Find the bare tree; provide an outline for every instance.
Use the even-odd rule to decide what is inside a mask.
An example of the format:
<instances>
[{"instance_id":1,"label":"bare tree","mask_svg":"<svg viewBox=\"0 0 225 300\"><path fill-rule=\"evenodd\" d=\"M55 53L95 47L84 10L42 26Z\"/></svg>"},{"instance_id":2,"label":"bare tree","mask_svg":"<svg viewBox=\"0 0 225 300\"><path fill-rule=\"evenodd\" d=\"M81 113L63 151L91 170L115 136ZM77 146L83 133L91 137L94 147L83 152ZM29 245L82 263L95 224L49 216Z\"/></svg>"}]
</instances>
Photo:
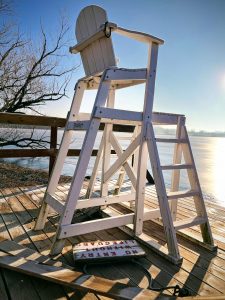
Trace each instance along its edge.
<instances>
[{"instance_id":1,"label":"bare tree","mask_svg":"<svg viewBox=\"0 0 225 300\"><path fill-rule=\"evenodd\" d=\"M45 104L50 101L56 101L66 96L66 89L72 73L77 67L63 68L62 63L65 57L65 50L68 51L66 37L69 29L64 20L62 20L58 33L53 42L49 40L43 28L41 26L41 37L40 46L36 50L32 42L24 39L15 27L10 24L4 23L0 24L0 112L18 113L26 113L29 111L40 113L38 107ZM15 134L12 142L12 135L6 136L5 134L1 135L0 146L9 146L11 138L11 144L19 146L23 145L36 147L38 144L34 137L33 130L29 138L17 143L15 141L21 139L19 133L17 139ZM5 14L9 9L8 5L2 0L0 0L0 15Z\"/></svg>"},{"instance_id":2,"label":"bare tree","mask_svg":"<svg viewBox=\"0 0 225 300\"><path fill-rule=\"evenodd\" d=\"M66 89L71 73L75 68L66 69L60 68L60 60L65 55L60 51L65 47L64 38L68 30L68 29L63 22L62 24L54 45L48 47L46 35L42 28L42 41L39 51L33 51L30 43L22 41L18 33L15 39L12 37L10 43L3 32L3 39L0 35L0 112L24 112L27 110L36 111L35 107L45 104L49 101L56 101L66 96Z\"/></svg>"}]
</instances>

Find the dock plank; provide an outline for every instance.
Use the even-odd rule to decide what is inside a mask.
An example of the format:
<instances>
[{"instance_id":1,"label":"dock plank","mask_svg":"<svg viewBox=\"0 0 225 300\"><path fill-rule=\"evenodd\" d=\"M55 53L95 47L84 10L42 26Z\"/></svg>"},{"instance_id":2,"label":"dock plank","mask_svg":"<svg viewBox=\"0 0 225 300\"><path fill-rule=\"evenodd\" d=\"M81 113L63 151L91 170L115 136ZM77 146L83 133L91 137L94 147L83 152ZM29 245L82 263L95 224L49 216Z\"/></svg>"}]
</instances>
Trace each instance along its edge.
<instances>
[{"instance_id":1,"label":"dock plank","mask_svg":"<svg viewBox=\"0 0 225 300\"><path fill-rule=\"evenodd\" d=\"M34 219L36 218L38 213L38 209L40 205L40 203L45 193L41 190L36 190L28 193L21 198L20 196L20 199L26 207L26 209L30 210L30 208L33 212L33 215ZM49 218L43 231L49 239L50 240L50 244L51 245L55 234L56 228L56 224L57 226L59 218L57 215L56 217L50 218ZM64 248L63 247L62 255L65 260L70 264L73 264L72 253L72 245L69 239L68 239ZM22 190L23 192L23 188L19 188ZM56 214L53 214L54 217Z\"/></svg>"},{"instance_id":2,"label":"dock plank","mask_svg":"<svg viewBox=\"0 0 225 300\"><path fill-rule=\"evenodd\" d=\"M138 288L130 288L118 282L96 277L91 275L85 275L79 272L73 271L72 270L58 267L41 264L21 258L20 259L16 257L7 255L1 252L0 253L0 266L8 269L27 274L32 276L68 286L73 288L78 289L95 292L104 295L111 297L114 299L128 300L136 298L136 300L153 299L159 294L149 290L145 290ZM23 299L28 299L24 297Z\"/></svg>"},{"instance_id":3,"label":"dock plank","mask_svg":"<svg viewBox=\"0 0 225 300\"><path fill-rule=\"evenodd\" d=\"M224 280L222 280L211 272L210 271L210 267L204 268L203 269L201 265L194 263L189 255L194 253L189 251L189 248L185 248L181 246L181 242L179 247L181 254L183 257L183 261L181 269L182 269L189 274L189 279L187 279L191 282L194 281L194 283L200 285L199 281L203 282L201 284L201 291L204 288L206 283L210 287L211 294L218 291L219 292L225 292ZM151 227L151 235L154 236L160 237L165 242L164 235L161 228L152 222ZM218 287L217 288L213 287L214 285ZM177 276L180 274L178 273L175 275ZM216 282L217 283L213 285L213 281L214 283ZM183 251L184 248L187 251ZM211 268L213 269L213 265ZM206 289L207 291L208 293L208 289ZM192 283L191 286L193 287ZM186 283L187 285L187 280Z\"/></svg>"},{"instance_id":4,"label":"dock plank","mask_svg":"<svg viewBox=\"0 0 225 300\"><path fill-rule=\"evenodd\" d=\"M9 300L9 298L7 293L7 289L8 289L6 285L5 284L4 280L3 276L4 278L3 270L0 269L0 299L3 300Z\"/></svg>"},{"instance_id":5,"label":"dock plank","mask_svg":"<svg viewBox=\"0 0 225 300\"><path fill-rule=\"evenodd\" d=\"M0 206L1 216L5 225L7 229L4 234L6 234L7 231L12 239L17 242L24 245L29 245L30 247L35 249L35 246L31 243L33 242L29 239L29 235L26 232L23 227L21 227L20 223L17 217L14 213L7 201L7 196L3 195L4 191L8 194L5 190L1 193L1 199Z\"/></svg>"},{"instance_id":6,"label":"dock plank","mask_svg":"<svg viewBox=\"0 0 225 300\"><path fill-rule=\"evenodd\" d=\"M30 296L35 300L40 299L31 279L27 276L8 271L4 269L1 272L1 288L0 299L8 298L13 299L27 299L23 297L28 297L27 288L32 290ZM0 225L1 229L0 235L1 239L7 239L11 240L14 238L16 241L26 245L32 246L26 234L19 225L19 224L15 216L5 200L5 199L1 193L0 211L1 211ZM17 295L16 291L17 287L19 290ZM6 283L6 287L4 287Z\"/></svg>"},{"instance_id":7,"label":"dock plank","mask_svg":"<svg viewBox=\"0 0 225 300\"><path fill-rule=\"evenodd\" d=\"M35 223L35 219L37 218L38 214L39 203L37 206L34 201L33 202L30 194L26 194L19 196L18 199L21 204L30 214L33 220L31 226L31 228L33 228ZM45 228L41 231L38 231L39 237L41 232L49 242L47 248L50 249L51 244L52 244L56 229L50 221L49 220L46 224ZM65 254L68 253L70 251L72 251L72 246L70 243L66 243L68 244L64 247L61 259L68 263L71 263L71 259Z\"/></svg>"},{"instance_id":8,"label":"dock plank","mask_svg":"<svg viewBox=\"0 0 225 300\"><path fill-rule=\"evenodd\" d=\"M38 292L32 282L32 281L29 276L28 276L21 274L8 270L4 270L4 274L5 280L7 284L10 297L10 299L20 300L29 299L36 300L40 300L40 298Z\"/></svg>"}]
</instances>

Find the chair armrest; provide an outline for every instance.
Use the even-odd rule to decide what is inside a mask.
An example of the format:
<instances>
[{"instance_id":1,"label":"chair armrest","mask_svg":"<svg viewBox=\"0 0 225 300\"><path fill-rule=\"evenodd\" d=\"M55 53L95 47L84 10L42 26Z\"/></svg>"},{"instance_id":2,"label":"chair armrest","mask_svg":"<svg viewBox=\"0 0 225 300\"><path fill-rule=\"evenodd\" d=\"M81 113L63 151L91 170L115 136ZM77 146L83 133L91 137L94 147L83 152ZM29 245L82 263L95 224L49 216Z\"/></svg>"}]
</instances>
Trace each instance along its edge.
<instances>
[{"instance_id":1,"label":"chair armrest","mask_svg":"<svg viewBox=\"0 0 225 300\"><path fill-rule=\"evenodd\" d=\"M76 54L80 52L92 43L96 41L105 36L104 30L100 29L92 35L86 39L85 39L74 46L69 48L70 53Z\"/></svg>"},{"instance_id":2,"label":"chair armrest","mask_svg":"<svg viewBox=\"0 0 225 300\"><path fill-rule=\"evenodd\" d=\"M129 30L121 27L115 27L117 28L112 28L113 31L119 34L127 37L130 38L134 39L141 42L148 43L152 42L155 43L160 44L164 44L164 42L163 40L151 35L141 32Z\"/></svg>"},{"instance_id":3,"label":"chair armrest","mask_svg":"<svg viewBox=\"0 0 225 300\"><path fill-rule=\"evenodd\" d=\"M115 32L122 35L136 40L142 42L148 43L153 42L158 44L162 44L165 42L164 41L158 38L148 34L136 31L129 30L121 27L119 27L114 23L108 23L107 27L110 27L111 31ZM98 31L97 31L92 35L86 39L83 40L74 46L69 48L70 53L76 54L80 52L88 46L94 42L105 36L105 32L104 30L105 26L103 23L102 27L101 25Z\"/></svg>"}]
</instances>

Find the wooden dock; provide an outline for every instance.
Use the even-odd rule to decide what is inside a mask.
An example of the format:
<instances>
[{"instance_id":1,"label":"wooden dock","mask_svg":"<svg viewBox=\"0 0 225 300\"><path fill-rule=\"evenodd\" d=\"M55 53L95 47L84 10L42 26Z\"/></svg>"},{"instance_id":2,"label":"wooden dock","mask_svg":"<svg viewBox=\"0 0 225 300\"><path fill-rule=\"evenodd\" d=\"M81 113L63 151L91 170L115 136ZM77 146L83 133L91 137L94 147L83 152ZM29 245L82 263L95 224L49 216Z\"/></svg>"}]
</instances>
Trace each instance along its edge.
<instances>
[{"instance_id":1,"label":"wooden dock","mask_svg":"<svg viewBox=\"0 0 225 300\"><path fill-rule=\"evenodd\" d=\"M148 248L143 247L147 254L146 258L140 258L139 261L152 275L155 287L162 287L177 284L182 287L186 287L193 295L205 296L204 300L211 295L215 300L218 295L225 299L225 217L225 208L206 200L208 214L215 242L218 246L218 253L213 253L181 236L178 237L180 252L183 258L182 266L175 266ZM43 231L33 232L34 221L37 216L39 206L45 190L44 186L37 186L27 188L19 187L1 190L0 195L0 238L5 238L32 249L44 255L48 255L55 232L58 219L58 216L53 213L49 219L47 225ZM110 299L106 297L72 290L68 288L1 268L0 273L0 299L94 299ZM130 286L139 286L147 289L148 281L144 273L133 264L128 262L91 266L87 268L88 273L108 279L117 280ZM61 254L56 259L68 265L74 266L72 254L72 244L85 241L129 239L130 237L118 228L101 231L69 239ZM165 242L161 224L147 220L144 227L145 233L164 246ZM194 208L190 199L183 199L178 205L178 219L193 216ZM145 208L152 208L158 206L154 186L148 186L146 190ZM64 200L68 190L68 184L60 184L57 190L57 196ZM200 233L197 226L183 231L191 237L200 238ZM78 266L77 270L82 271ZM117 205L116 209L121 209ZM79 217L83 217L81 213Z\"/></svg>"}]
</instances>

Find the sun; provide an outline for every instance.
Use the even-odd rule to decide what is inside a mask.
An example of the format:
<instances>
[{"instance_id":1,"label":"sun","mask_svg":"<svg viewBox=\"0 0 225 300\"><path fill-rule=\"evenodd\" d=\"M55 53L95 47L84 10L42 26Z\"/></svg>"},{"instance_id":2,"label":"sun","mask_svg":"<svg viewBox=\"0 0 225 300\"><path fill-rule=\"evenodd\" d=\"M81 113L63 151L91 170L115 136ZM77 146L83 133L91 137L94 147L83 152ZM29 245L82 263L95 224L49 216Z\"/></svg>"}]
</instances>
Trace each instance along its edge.
<instances>
[{"instance_id":1,"label":"sun","mask_svg":"<svg viewBox=\"0 0 225 300\"><path fill-rule=\"evenodd\" d=\"M225 90L225 73L222 77L221 84L222 82L222 86Z\"/></svg>"}]
</instances>

